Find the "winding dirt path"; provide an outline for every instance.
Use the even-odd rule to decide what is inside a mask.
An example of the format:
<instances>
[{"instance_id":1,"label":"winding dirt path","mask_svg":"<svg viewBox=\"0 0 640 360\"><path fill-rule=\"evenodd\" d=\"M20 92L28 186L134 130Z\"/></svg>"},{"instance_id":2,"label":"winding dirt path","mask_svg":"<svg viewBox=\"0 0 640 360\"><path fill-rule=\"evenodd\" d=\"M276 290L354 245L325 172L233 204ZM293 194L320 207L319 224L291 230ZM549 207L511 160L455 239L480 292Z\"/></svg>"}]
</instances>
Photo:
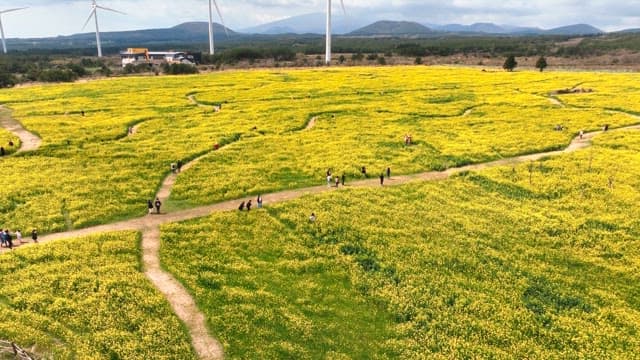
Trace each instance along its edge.
<instances>
[{"instance_id":1,"label":"winding dirt path","mask_svg":"<svg viewBox=\"0 0 640 360\"><path fill-rule=\"evenodd\" d=\"M198 101L197 100L194 94L190 95L187 96L187 97L191 104L196 106L208 109L212 109L216 112L217 112L221 111L220 106L210 105L203 104Z\"/></svg>"},{"instance_id":2,"label":"winding dirt path","mask_svg":"<svg viewBox=\"0 0 640 360\"><path fill-rule=\"evenodd\" d=\"M207 216L214 212L235 210L240 202L254 198L252 197L245 197L214 204L170 212L159 215L150 215L138 218L66 232L47 235L40 237L40 243L66 238L95 234L104 232L130 230L141 231L164 224L192 219ZM385 182L385 185L399 185L419 180L426 181L445 179L454 174L465 171L474 171L492 167L508 165L537 160L546 157L569 153L589 147L593 138L603 131L595 131L584 134L583 139L575 138L566 149L507 158L484 163L452 168L442 171L432 171L410 175L394 176L390 182ZM315 194L330 191L335 191L336 188L329 188L325 184L317 186L283 191L263 195L263 199L266 204L282 202L299 198L308 194ZM378 178L347 182L348 187L369 187L380 186ZM627 130L640 130L640 124L608 130L611 132Z\"/></svg>"},{"instance_id":3,"label":"winding dirt path","mask_svg":"<svg viewBox=\"0 0 640 360\"><path fill-rule=\"evenodd\" d=\"M32 151L37 150L41 145L42 141L39 137L25 129L19 122L12 118L11 111L0 105L0 127L1 127L13 133L20 138L21 146L16 152L17 153Z\"/></svg>"},{"instance_id":4,"label":"winding dirt path","mask_svg":"<svg viewBox=\"0 0 640 360\"><path fill-rule=\"evenodd\" d=\"M160 259L160 225L207 216L214 212L235 210L240 202L249 200L252 196L209 205L157 215L150 215L130 220L44 236L39 239L41 243L66 238L91 235L106 232L130 230L143 232L142 246L145 274L154 285L167 299L174 311L187 327L190 333L193 346L201 359L223 359L223 348L219 342L208 333L205 317L199 310L190 294L173 276L162 269ZM446 179L454 174L466 171L476 171L488 168L538 160L544 157L553 156L576 151L590 146L592 139L602 131L595 131L584 135L582 139L576 137L565 150L561 150L513 157L490 162L453 168L443 171L433 171L410 175L396 176L386 182L385 186L395 186L417 181L434 181ZM337 190L321 185L307 188L284 191L263 195L263 199L267 204L289 201L307 195ZM156 195L164 202L168 199L178 174L171 173L165 180ZM378 178L348 182L348 187L380 187ZM181 170L187 170L211 152L207 152L184 165ZM640 129L640 124L609 130L616 131L634 129ZM0 253L8 250L3 248ZM310 124L314 122L312 118Z\"/></svg>"},{"instance_id":5,"label":"winding dirt path","mask_svg":"<svg viewBox=\"0 0 640 360\"><path fill-rule=\"evenodd\" d=\"M187 327L190 333L193 345L200 359L211 360L223 359L223 349L220 343L215 339L209 335L207 328L204 314L200 312L195 302L187 290L171 275L163 270L160 263L159 253L160 249L160 229L157 225L143 231L142 245L144 270L145 275L167 299L176 315L180 318Z\"/></svg>"}]
</instances>

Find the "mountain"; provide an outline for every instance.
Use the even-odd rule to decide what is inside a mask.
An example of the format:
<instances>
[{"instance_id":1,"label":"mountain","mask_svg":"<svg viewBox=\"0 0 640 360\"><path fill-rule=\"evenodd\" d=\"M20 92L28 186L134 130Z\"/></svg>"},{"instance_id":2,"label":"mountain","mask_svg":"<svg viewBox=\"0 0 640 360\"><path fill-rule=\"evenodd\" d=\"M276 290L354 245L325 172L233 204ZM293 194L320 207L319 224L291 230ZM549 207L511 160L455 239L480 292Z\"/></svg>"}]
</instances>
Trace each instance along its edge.
<instances>
[{"instance_id":1,"label":"mountain","mask_svg":"<svg viewBox=\"0 0 640 360\"><path fill-rule=\"evenodd\" d=\"M311 13L292 17L277 21L264 24L250 28L242 29L241 32L251 34L283 34L287 33L292 34L324 34L326 27L326 15L323 13ZM339 13L335 13L332 19L332 32L335 34L345 34L369 24L370 19L360 20L364 18L353 16L344 16Z\"/></svg>"},{"instance_id":2,"label":"mountain","mask_svg":"<svg viewBox=\"0 0 640 360\"><path fill-rule=\"evenodd\" d=\"M575 24L577 25L572 25L560 27L545 31L545 34L552 35L593 35L604 34L604 31L587 24Z\"/></svg>"},{"instance_id":3,"label":"mountain","mask_svg":"<svg viewBox=\"0 0 640 360\"><path fill-rule=\"evenodd\" d=\"M434 28L439 31L447 32L462 33L475 33L498 34L502 34L509 33L509 31L502 27L498 25L491 23L476 23L471 25L451 24L444 25Z\"/></svg>"},{"instance_id":4,"label":"mountain","mask_svg":"<svg viewBox=\"0 0 640 360\"><path fill-rule=\"evenodd\" d=\"M105 49L111 48L144 47L155 48L153 47L178 46L185 44L199 44L208 42L208 22L188 22L170 28L109 32L100 32L102 44ZM95 32L45 38L21 39L10 39L9 42L13 48L25 48L29 49L36 48L44 49L81 48L95 47ZM214 37L216 41L238 38L242 35L227 28L219 24L214 23Z\"/></svg>"},{"instance_id":5,"label":"mountain","mask_svg":"<svg viewBox=\"0 0 640 360\"><path fill-rule=\"evenodd\" d=\"M385 35L416 35L433 33L433 30L418 23L405 21L379 21L349 33L348 35L366 36Z\"/></svg>"}]
</instances>

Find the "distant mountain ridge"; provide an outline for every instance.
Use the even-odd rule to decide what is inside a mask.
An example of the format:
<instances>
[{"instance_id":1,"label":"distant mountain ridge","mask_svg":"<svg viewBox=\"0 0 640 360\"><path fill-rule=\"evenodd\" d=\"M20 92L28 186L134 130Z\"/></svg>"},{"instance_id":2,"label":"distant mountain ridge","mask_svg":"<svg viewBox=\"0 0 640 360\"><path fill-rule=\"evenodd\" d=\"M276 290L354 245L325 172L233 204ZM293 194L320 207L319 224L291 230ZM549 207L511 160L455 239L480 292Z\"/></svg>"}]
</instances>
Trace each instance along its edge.
<instances>
[{"instance_id":1,"label":"distant mountain ridge","mask_svg":"<svg viewBox=\"0 0 640 360\"><path fill-rule=\"evenodd\" d=\"M348 34L351 35L406 35L429 34L433 33L434 31L427 27L416 22L400 21L379 21L359 29Z\"/></svg>"},{"instance_id":2,"label":"distant mountain ridge","mask_svg":"<svg viewBox=\"0 0 640 360\"><path fill-rule=\"evenodd\" d=\"M569 25L547 30L537 27L528 27L508 25L502 25L486 22L475 23L470 25L454 24L447 24L443 25L405 21L391 21L387 19L365 19L355 15L351 15L347 12L346 17L340 13L333 14L333 33L337 35L341 34L378 36L409 34L426 34L436 32L449 33L498 35L592 35L601 34L606 32L587 24ZM325 13L313 13L288 18L240 30L241 33L258 34L325 34ZM417 28L416 24L427 28L423 29ZM407 30L403 29L408 26Z\"/></svg>"}]
</instances>

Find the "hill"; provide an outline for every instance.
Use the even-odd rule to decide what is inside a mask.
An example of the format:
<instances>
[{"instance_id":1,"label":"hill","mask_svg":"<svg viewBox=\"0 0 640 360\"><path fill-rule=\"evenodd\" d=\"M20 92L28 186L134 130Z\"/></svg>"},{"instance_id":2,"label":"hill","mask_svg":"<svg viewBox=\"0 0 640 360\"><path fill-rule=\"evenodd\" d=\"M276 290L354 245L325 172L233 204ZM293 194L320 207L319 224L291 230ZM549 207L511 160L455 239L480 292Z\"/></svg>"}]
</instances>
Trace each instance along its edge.
<instances>
[{"instance_id":1,"label":"hill","mask_svg":"<svg viewBox=\"0 0 640 360\"><path fill-rule=\"evenodd\" d=\"M253 27L242 29L241 32L249 34L307 34L325 34L326 16L324 13L311 13L287 18ZM370 19L362 20L349 16L345 16L340 13L334 13L332 21L332 29L335 34L346 34L366 25Z\"/></svg>"},{"instance_id":2,"label":"hill","mask_svg":"<svg viewBox=\"0 0 640 360\"><path fill-rule=\"evenodd\" d=\"M577 25L572 25L560 27L548 30L544 33L551 35L595 35L602 34L605 32L595 27L587 24L575 24Z\"/></svg>"},{"instance_id":3,"label":"hill","mask_svg":"<svg viewBox=\"0 0 640 360\"><path fill-rule=\"evenodd\" d=\"M400 21L379 21L359 29L350 33L349 35L406 35L429 34L434 32L434 31L425 26L414 22Z\"/></svg>"}]
</instances>

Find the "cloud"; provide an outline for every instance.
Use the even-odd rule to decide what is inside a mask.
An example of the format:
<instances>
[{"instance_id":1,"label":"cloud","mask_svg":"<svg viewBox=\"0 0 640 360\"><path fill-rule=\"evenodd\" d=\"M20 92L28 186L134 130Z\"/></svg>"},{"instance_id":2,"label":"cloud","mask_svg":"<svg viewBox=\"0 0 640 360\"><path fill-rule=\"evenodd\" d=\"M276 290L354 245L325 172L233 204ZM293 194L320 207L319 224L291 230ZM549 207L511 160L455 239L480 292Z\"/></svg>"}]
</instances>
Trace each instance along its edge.
<instances>
[{"instance_id":1,"label":"cloud","mask_svg":"<svg viewBox=\"0 0 640 360\"><path fill-rule=\"evenodd\" d=\"M456 23L493 22L503 24L538 26L547 28L577 23L588 23L609 30L640 26L640 6L634 6L628 2L596 0L540 0L536 1L512 0L497 1L477 0L454 0L448 1L436 0L344 0L350 16L373 21L383 19L417 21L423 23ZM31 37L78 33L89 14L91 0L2 0L1 8L29 6L27 11L3 15L3 22L9 37ZM101 28L105 31L168 27L187 21L203 21L207 19L208 6L206 0L97 0L101 5L127 12L127 16L103 12L99 13ZM327 0L218 0L226 23L231 28L240 29L301 14L324 11ZM340 0L334 0L336 8Z\"/></svg>"}]
</instances>

